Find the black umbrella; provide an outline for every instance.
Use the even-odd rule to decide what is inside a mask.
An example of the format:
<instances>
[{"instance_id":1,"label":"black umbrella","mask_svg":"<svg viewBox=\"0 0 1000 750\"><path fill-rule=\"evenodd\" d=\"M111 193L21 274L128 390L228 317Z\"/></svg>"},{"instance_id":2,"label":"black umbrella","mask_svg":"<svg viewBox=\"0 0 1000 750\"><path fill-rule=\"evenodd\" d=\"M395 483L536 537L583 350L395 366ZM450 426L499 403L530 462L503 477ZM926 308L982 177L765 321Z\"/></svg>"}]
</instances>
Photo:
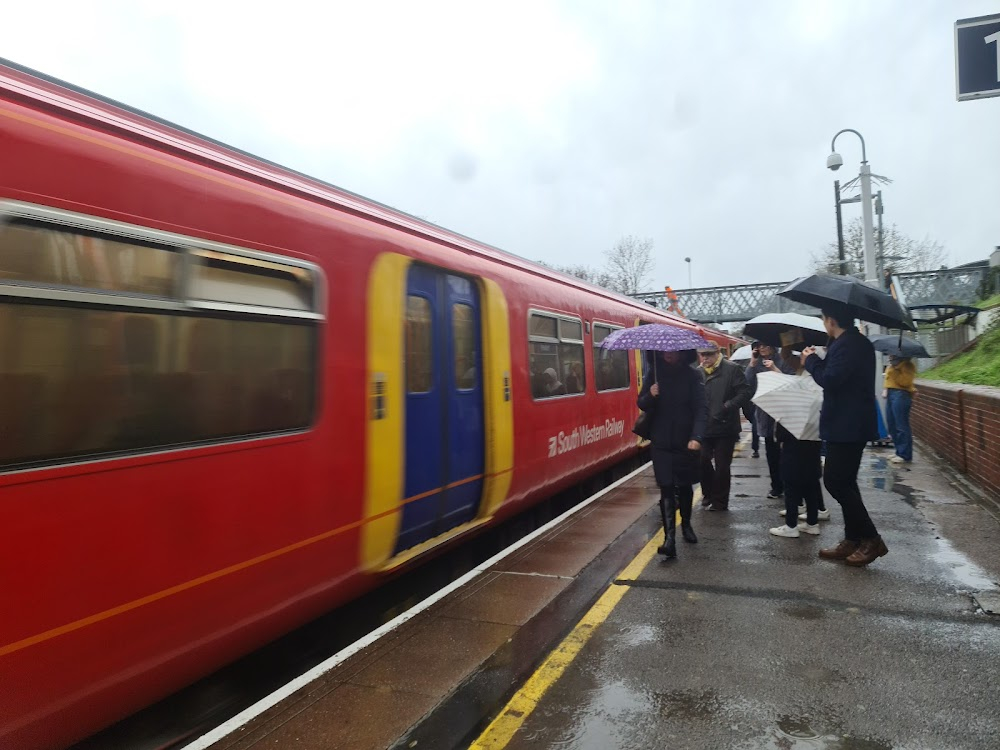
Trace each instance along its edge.
<instances>
[{"instance_id":1,"label":"black umbrella","mask_svg":"<svg viewBox=\"0 0 1000 750\"><path fill-rule=\"evenodd\" d=\"M805 304L821 308L840 308L848 314L865 321L895 328L916 329L910 314L895 298L852 277L835 275L816 274L793 281L777 295Z\"/></svg>"},{"instance_id":2,"label":"black umbrella","mask_svg":"<svg viewBox=\"0 0 1000 750\"><path fill-rule=\"evenodd\" d=\"M927 358L931 357L923 345L913 339L893 334L874 334L868 336L877 351L893 356L908 358Z\"/></svg>"}]
</instances>

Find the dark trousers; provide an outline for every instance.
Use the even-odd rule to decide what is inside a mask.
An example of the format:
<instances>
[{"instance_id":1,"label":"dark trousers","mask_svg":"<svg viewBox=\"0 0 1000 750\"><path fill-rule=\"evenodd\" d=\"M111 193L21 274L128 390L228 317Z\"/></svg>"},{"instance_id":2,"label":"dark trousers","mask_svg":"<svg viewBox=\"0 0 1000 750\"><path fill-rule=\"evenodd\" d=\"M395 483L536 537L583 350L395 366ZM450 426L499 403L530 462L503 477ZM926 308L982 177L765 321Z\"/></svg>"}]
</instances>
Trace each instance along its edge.
<instances>
[{"instance_id":1,"label":"dark trousers","mask_svg":"<svg viewBox=\"0 0 1000 750\"><path fill-rule=\"evenodd\" d=\"M896 454L907 461L912 461L912 434L910 426L910 413L912 405L912 395L906 390L891 388L888 392L886 405L887 429L892 438Z\"/></svg>"},{"instance_id":2,"label":"dark trousers","mask_svg":"<svg viewBox=\"0 0 1000 750\"><path fill-rule=\"evenodd\" d=\"M765 449L771 484L771 494L781 494L784 490L784 486L781 469L781 444L772 438L765 437Z\"/></svg>"},{"instance_id":3,"label":"dark trousers","mask_svg":"<svg viewBox=\"0 0 1000 750\"><path fill-rule=\"evenodd\" d=\"M751 425L752 433L751 447L753 452L759 452L760 438L757 427L755 415L756 406L753 404L749 404L743 407L743 414Z\"/></svg>"},{"instance_id":4,"label":"dark trousers","mask_svg":"<svg viewBox=\"0 0 1000 750\"><path fill-rule=\"evenodd\" d=\"M713 505L724 508L728 508L731 483L731 465L737 437L703 438L700 459L700 474L704 505Z\"/></svg>"},{"instance_id":5,"label":"dark trousers","mask_svg":"<svg viewBox=\"0 0 1000 750\"><path fill-rule=\"evenodd\" d=\"M781 443L781 468L784 484L787 526L793 527L797 526L798 506L804 504L806 508L807 523L814 525L818 522L817 511L824 508L821 485L822 467L820 460L821 443L817 441L801 441L791 438Z\"/></svg>"},{"instance_id":6,"label":"dark trousers","mask_svg":"<svg viewBox=\"0 0 1000 750\"><path fill-rule=\"evenodd\" d=\"M878 533L863 502L857 480L858 471L865 443L844 443L826 442L826 459L824 471L824 484L829 493L842 507L845 525L845 539L858 542L863 539L877 537Z\"/></svg>"}]
</instances>

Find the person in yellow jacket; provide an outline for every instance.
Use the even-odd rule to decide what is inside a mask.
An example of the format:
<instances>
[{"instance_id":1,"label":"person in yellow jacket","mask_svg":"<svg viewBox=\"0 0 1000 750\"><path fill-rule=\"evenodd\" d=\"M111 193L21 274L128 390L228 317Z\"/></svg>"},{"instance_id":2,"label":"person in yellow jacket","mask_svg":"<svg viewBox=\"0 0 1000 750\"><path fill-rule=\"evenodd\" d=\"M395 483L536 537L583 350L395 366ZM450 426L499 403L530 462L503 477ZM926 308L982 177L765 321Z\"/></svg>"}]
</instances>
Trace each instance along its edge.
<instances>
[{"instance_id":1,"label":"person in yellow jacket","mask_svg":"<svg viewBox=\"0 0 1000 750\"><path fill-rule=\"evenodd\" d=\"M896 455L890 460L894 463L907 463L912 461L912 434L910 424L910 414L913 395L916 391L914 384L916 369L911 359L902 357L890 356L890 362L885 372L883 396L886 400L887 428L893 440Z\"/></svg>"}]
</instances>

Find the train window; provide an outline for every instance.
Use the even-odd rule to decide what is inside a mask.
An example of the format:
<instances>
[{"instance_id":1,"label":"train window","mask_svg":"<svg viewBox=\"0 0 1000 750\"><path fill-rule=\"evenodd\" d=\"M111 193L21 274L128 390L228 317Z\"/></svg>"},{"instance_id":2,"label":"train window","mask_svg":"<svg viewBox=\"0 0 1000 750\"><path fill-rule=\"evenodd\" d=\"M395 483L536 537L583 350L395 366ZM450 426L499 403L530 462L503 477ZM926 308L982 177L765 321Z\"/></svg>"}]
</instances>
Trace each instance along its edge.
<instances>
[{"instance_id":1,"label":"train window","mask_svg":"<svg viewBox=\"0 0 1000 750\"><path fill-rule=\"evenodd\" d=\"M608 335L617 328L601 324L595 323L593 327L593 350L595 373L595 382L598 392L603 391L627 388L630 384L630 375L627 352L623 350L615 350L609 351L601 348L601 344Z\"/></svg>"},{"instance_id":2,"label":"train window","mask_svg":"<svg viewBox=\"0 0 1000 750\"><path fill-rule=\"evenodd\" d=\"M584 348L582 338L582 322L578 319L532 312L529 317L529 342L530 384L533 398L540 399L564 395L584 393L586 384L584 361Z\"/></svg>"},{"instance_id":3,"label":"train window","mask_svg":"<svg viewBox=\"0 0 1000 750\"><path fill-rule=\"evenodd\" d=\"M188 294L193 299L234 304L271 307L295 310L310 310L313 306L312 275L305 269L255 258L209 250L198 249L191 252L194 259Z\"/></svg>"},{"instance_id":4,"label":"train window","mask_svg":"<svg viewBox=\"0 0 1000 750\"><path fill-rule=\"evenodd\" d=\"M476 341L475 316L473 308L467 304L457 303L452 306L452 326L454 353L454 364L455 382L458 389L473 389L476 384Z\"/></svg>"},{"instance_id":5,"label":"train window","mask_svg":"<svg viewBox=\"0 0 1000 750\"><path fill-rule=\"evenodd\" d=\"M197 240L28 204L4 204L5 220L0 226L0 413L3 417L0 470L33 465L309 428L314 415L317 380L318 333L314 273L307 268L262 257L199 247ZM209 310L186 301L192 298L250 306L256 309Z\"/></svg>"},{"instance_id":6,"label":"train window","mask_svg":"<svg viewBox=\"0 0 1000 750\"><path fill-rule=\"evenodd\" d=\"M0 363L0 411L4 416L4 440L0 441L0 467L9 468L43 462L180 445L187 443L307 428L312 420L315 387L316 325L302 321L209 318L183 314L0 302L0 325L5 351Z\"/></svg>"},{"instance_id":7,"label":"train window","mask_svg":"<svg viewBox=\"0 0 1000 750\"><path fill-rule=\"evenodd\" d=\"M71 231L54 225L19 219L0 225L0 282L20 282L169 297L176 297L182 255L177 249L75 230Z\"/></svg>"},{"instance_id":8,"label":"train window","mask_svg":"<svg viewBox=\"0 0 1000 750\"><path fill-rule=\"evenodd\" d=\"M559 337L564 340L570 339L582 342L583 338L582 329L582 325L580 321L576 320L559 319Z\"/></svg>"},{"instance_id":9,"label":"train window","mask_svg":"<svg viewBox=\"0 0 1000 750\"><path fill-rule=\"evenodd\" d=\"M408 393L424 393L432 391L433 370L432 312L429 299L411 294L407 299L406 338L405 360L406 370L406 385Z\"/></svg>"},{"instance_id":10,"label":"train window","mask_svg":"<svg viewBox=\"0 0 1000 750\"><path fill-rule=\"evenodd\" d=\"M534 337L546 337L553 340L557 340L557 319L553 317L543 315L536 313L531 313L529 320L529 334Z\"/></svg>"}]
</instances>

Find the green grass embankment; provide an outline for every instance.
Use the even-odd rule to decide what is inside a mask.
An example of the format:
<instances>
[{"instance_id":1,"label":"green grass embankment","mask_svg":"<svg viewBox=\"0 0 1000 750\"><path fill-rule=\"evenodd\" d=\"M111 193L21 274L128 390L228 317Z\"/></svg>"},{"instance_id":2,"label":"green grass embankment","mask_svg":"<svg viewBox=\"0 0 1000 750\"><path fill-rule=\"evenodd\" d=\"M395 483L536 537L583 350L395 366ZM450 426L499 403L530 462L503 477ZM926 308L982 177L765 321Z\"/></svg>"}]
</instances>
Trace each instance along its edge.
<instances>
[{"instance_id":1,"label":"green grass embankment","mask_svg":"<svg viewBox=\"0 0 1000 750\"><path fill-rule=\"evenodd\" d=\"M1000 387L1000 326L994 325L980 337L975 348L939 366L920 374L921 378L951 382Z\"/></svg>"},{"instance_id":2,"label":"green grass embankment","mask_svg":"<svg viewBox=\"0 0 1000 750\"><path fill-rule=\"evenodd\" d=\"M976 303L975 306L982 310L986 310L991 308L1000 306L1000 294L998 294L986 300Z\"/></svg>"}]
</instances>

